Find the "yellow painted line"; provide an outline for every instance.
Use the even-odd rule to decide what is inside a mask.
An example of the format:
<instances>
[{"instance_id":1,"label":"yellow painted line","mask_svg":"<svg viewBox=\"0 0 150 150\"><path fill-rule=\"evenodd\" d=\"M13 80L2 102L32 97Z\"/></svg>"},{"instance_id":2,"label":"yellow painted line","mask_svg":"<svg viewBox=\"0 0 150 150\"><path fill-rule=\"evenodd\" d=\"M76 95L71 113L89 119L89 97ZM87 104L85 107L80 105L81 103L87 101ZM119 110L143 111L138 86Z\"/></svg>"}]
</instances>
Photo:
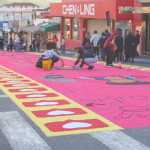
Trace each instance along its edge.
<instances>
[{"instance_id":1,"label":"yellow painted line","mask_svg":"<svg viewBox=\"0 0 150 150\"><path fill-rule=\"evenodd\" d=\"M27 77L15 72L11 70L10 71L18 75L23 77L23 80L30 80L30 83L35 83L39 85L31 87L30 88L34 88L39 87L44 88L48 91L34 92L13 92L15 93L9 92L9 89L16 89L23 88L23 87L5 87L2 85L11 84L9 83L0 83L0 88L17 104L33 121L45 134L47 136L51 136L68 135L73 134L86 133L102 131L111 130L118 130L123 129L101 116L84 107L77 103L72 100L48 87L33 80ZM70 131L54 132L51 131L43 124L57 122L61 121L72 120L85 120L88 119L96 119L103 122L109 126L107 127L91 129L74 130ZM61 116L53 117L39 118L35 116L32 112L33 111L45 110L54 109L58 109L75 108L79 108L85 111L87 113L85 114L79 115ZM21 103L26 102L33 102L41 100L53 101L56 100L62 100L62 99L67 101L71 104L66 105L62 105L56 106L58 105L52 106L30 107L26 107ZM39 98L33 98L19 99L14 95L29 94L29 95L32 93L41 93L39 94L46 93L54 93L58 95L57 97ZM7 81L11 79L6 79L2 81ZM1 66L0 69L1 71L1 68L6 68ZM24 87L25 88L29 88L30 87L28 87ZM15 84L19 84L21 83L17 83ZM12 85L14 84L13 82Z\"/></svg>"}]
</instances>

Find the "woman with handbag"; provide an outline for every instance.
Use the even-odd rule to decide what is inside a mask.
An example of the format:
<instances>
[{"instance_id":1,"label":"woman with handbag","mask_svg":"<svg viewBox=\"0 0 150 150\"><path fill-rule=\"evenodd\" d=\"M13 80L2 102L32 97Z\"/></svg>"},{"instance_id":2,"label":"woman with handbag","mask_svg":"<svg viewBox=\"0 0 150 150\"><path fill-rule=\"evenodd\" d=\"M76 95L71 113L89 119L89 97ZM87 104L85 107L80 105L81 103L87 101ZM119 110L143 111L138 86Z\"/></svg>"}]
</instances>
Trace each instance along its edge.
<instances>
[{"instance_id":1,"label":"woman with handbag","mask_svg":"<svg viewBox=\"0 0 150 150\"><path fill-rule=\"evenodd\" d=\"M113 58L113 54L117 49L116 43L115 45L116 36L120 34L121 33L117 30L115 30L113 34L110 36L108 38L104 44L103 48L107 49L106 50L107 55L106 64L107 67L111 67L114 65L112 64Z\"/></svg>"}]
</instances>

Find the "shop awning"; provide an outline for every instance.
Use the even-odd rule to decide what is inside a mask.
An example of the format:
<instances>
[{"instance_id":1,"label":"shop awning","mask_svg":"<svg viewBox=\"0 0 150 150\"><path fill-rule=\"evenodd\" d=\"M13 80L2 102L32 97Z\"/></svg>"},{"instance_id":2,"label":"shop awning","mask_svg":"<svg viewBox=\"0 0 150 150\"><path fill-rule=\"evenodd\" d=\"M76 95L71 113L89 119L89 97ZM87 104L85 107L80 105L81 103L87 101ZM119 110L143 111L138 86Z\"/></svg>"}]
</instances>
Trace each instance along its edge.
<instances>
[{"instance_id":1,"label":"shop awning","mask_svg":"<svg viewBox=\"0 0 150 150\"><path fill-rule=\"evenodd\" d=\"M60 31L60 24L56 23L53 23L45 25L39 27L39 29L46 31Z\"/></svg>"},{"instance_id":2,"label":"shop awning","mask_svg":"<svg viewBox=\"0 0 150 150\"><path fill-rule=\"evenodd\" d=\"M27 27L20 29L23 31L29 32L33 33L37 31L35 27L36 26L29 26L31 27Z\"/></svg>"}]
</instances>

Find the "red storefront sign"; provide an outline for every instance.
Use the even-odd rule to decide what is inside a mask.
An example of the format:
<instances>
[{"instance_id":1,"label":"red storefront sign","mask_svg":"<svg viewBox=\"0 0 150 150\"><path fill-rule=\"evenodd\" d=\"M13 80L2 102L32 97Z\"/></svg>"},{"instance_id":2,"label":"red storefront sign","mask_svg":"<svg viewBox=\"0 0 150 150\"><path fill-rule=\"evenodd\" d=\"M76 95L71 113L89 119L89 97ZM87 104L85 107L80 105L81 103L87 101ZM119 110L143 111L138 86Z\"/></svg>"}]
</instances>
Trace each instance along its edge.
<instances>
[{"instance_id":1,"label":"red storefront sign","mask_svg":"<svg viewBox=\"0 0 150 150\"><path fill-rule=\"evenodd\" d=\"M50 15L53 16L57 16L72 17L89 18L106 19L106 12L109 11L110 13L110 18L113 19L133 19L133 15L129 14L119 14L119 10L120 6L126 7L124 6L130 6L134 7L134 0L98 0L88 1L88 0L86 1L70 2L64 1L61 3L57 3L51 4L51 10Z\"/></svg>"},{"instance_id":2,"label":"red storefront sign","mask_svg":"<svg viewBox=\"0 0 150 150\"><path fill-rule=\"evenodd\" d=\"M106 14L105 14L108 9L111 13L111 17L115 19L116 17L116 11L114 11L114 9L116 10L116 1L114 0L102 0L100 1L81 2L63 3L57 3L51 4L51 10L50 15L53 16L59 16L74 17L91 18L106 18Z\"/></svg>"},{"instance_id":3,"label":"red storefront sign","mask_svg":"<svg viewBox=\"0 0 150 150\"><path fill-rule=\"evenodd\" d=\"M43 19L47 19L51 18L50 13L51 12L46 12L48 13L41 13L41 18Z\"/></svg>"}]
</instances>

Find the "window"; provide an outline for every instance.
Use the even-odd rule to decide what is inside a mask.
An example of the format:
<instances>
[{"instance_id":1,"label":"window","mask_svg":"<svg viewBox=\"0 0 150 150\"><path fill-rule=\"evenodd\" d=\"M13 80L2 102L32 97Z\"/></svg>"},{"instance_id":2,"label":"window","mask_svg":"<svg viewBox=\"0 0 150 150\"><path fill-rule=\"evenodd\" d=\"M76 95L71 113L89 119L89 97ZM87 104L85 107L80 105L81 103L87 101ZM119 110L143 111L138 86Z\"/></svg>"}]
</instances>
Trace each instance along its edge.
<instances>
[{"instance_id":1,"label":"window","mask_svg":"<svg viewBox=\"0 0 150 150\"><path fill-rule=\"evenodd\" d=\"M65 18L64 21L64 34L65 38L70 38L70 19L69 18Z\"/></svg>"},{"instance_id":2,"label":"window","mask_svg":"<svg viewBox=\"0 0 150 150\"><path fill-rule=\"evenodd\" d=\"M73 18L73 40L79 40L80 29L79 18Z\"/></svg>"}]
</instances>

